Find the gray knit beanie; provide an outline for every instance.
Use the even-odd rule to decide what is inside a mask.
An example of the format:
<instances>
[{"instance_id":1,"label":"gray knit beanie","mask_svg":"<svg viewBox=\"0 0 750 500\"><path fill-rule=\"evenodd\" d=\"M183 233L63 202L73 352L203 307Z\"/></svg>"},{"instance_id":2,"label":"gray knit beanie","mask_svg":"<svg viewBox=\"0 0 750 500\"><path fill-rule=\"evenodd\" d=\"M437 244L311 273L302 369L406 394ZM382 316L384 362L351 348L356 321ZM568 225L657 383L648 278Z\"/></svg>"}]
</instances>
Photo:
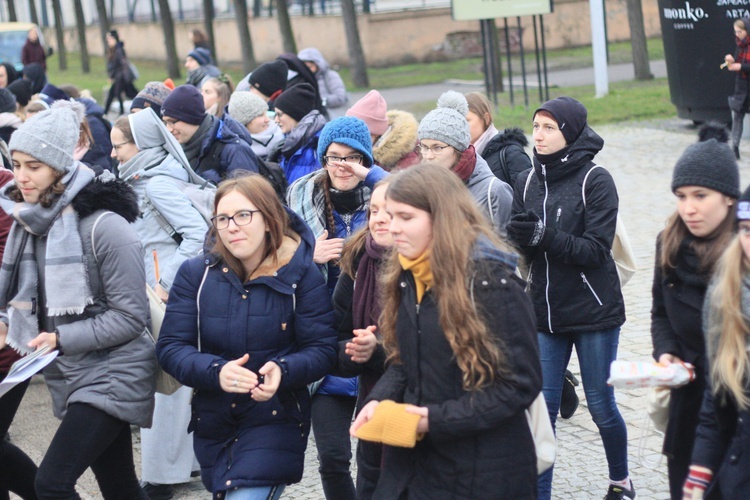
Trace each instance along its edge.
<instances>
[{"instance_id":1,"label":"gray knit beanie","mask_svg":"<svg viewBox=\"0 0 750 500\"><path fill-rule=\"evenodd\" d=\"M728 144L720 142L712 138L706 141L693 144L686 149L678 160L674 168L671 187L673 192L677 189L684 186L699 186L718 191L732 198L740 198L740 186L738 166L733 153Z\"/></svg>"},{"instance_id":2,"label":"gray knit beanie","mask_svg":"<svg viewBox=\"0 0 750 500\"><path fill-rule=\"evenodd\" d=\"M466 150L470 144L471 140L469 125L466 116L469 110L466 98L458 92L450 90L441 95L437 102L437 109L430 111L421 121L418 130L418 140L428 139L441 141L453 147L460 152Z\"/></svg>"},{"instance_id":3,"label":"gray knit beanie","mask_svg":"<svg viewBox=\"0 0 750 500\"><path fill-rule=\"evenodd\" d=\"M56 101L50 109L36 114L23 123L12 135L9 144L10 152L19 151L29 155L43 163L60 172L67 172L76 162L73 156L74 151L80 137L80 124L85 114L85 108L81 103L74 101Z\"/></svg>"},{"instance_id":4,"label":"gray knit beanie","mask_svg":"<svg viewBox=\"0 0 750 500\"><path fill-rule=\"evenodd\" d=\"M229 115L243 125L247 125L251 121L259 116L264 115L268 110L268 104L260 97L248 91L242 91L240 92L234 92L231 96L228 105L228 109Z\"/></svg>"}]
</instances>

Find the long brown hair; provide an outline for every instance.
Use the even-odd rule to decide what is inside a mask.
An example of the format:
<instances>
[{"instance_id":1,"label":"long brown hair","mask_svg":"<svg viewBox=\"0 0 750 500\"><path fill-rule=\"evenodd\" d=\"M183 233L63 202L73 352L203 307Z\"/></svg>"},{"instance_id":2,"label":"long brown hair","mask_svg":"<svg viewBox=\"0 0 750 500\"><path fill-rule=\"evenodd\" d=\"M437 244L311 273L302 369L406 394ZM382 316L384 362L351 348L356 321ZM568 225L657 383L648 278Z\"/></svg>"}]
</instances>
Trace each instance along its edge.
<instances>
[{"instance_id":1,"label":"long brown hair","mask_svg":"<svg viewBox=\"0 0 750 500\"><path fill-rule=\"evenodd\" d=\"M272 255L277 264L277 252L283 241L284 236L292 236L293 232L290 227L290 221L285 209L281 204L270 182L260 175L252 173L244 176L225 180L218 187L214 201L214 216L217 212L217 208L221 199L230 192L236 191L252 202L260 212L268 228L265 237L263 256L261 261ZM246 270L241 262L226 248L218 234L217 230L211 225L211 234L216 239L212 251L220 256L230 269L245 281L255 269Z\"/></svg>"},{"instance_id":2,"label":"long brown hair","mask_svg":"<svg viewBox=\"0 0 750 500\"><path fill-rule=\"evenodd\" d=\"M368 207L365 224L359 229L345 242L339 263L341 273L349 275L354 280L356 273L356 261L365 249L366 239L369 233L369 222L371 214L371 207ZM373 192L380 187L389 185L392 175L381 180L374 185L372 191Z\"/></svg>"},{"instance_id":3,"label":"long brown hair","mask_svg":"<svg viewBox=\"0 0 750 500\"><path fill-rule=\"evenodd\" d=\"M478 210L470 193L454 173L440 166L422 164L403 171L393 178L386 194L386 199L403 203L430 213L433 236L430 253L430 261L434 279L432 290L438 306L440 324L456 358L457 363L463 375L463 387L467 390L477 390L492 383L499 376L505 376L507 369L504 348L491 336L481 310L477 308L470 294L467 278L474 274L475 266L471 253L478 238L483 238L500 250L512 252L511 247L498 238L482 214ZM400 276L403 271L398 259L398 255L395 251L386 265L382 280L383 306L379 324L390 359L397 362L400 358L396 330L397 317L401 298Z\"/></svg>"},{"instance_id":4,"label":"long brown hair","mask_svg":"<svg viewBox=\"0 0 750 500\"><path fill-rule=\"evenodd\" d=\"M734 235L736 214L733 208L736 200L732 199L733 203L724 219L712 234L704 238L695 238L691 246L699 260L698 273L706 275L710 275L725 248ZM662 269L667 272L676 268L676 260L682 243L691 233L676 210L669 218L666 226L662 233L661 248L659 263Z\"/></svg>"},{"instance_id":5,"label":"long brown hair","mask_svg":"<svg viewBox=\"0 0 750 500\"><path fill-rule=\"evenodd\" d=\"M730 395L741 410L746 410L750 405L750 398L745 390L750 378L750 360L747 349L747 342L750 331L748 320L743 311L741 299L742 295L743 280L750 272L750 262L745 255L740 242L740 237L736 236L731 242L716 266L715 286L710 296L708 331L709 352L713 347L712 340L718 338L714 359L710 360L710 375L714 394L718 397Z\"/></svg>"}]
</instances>

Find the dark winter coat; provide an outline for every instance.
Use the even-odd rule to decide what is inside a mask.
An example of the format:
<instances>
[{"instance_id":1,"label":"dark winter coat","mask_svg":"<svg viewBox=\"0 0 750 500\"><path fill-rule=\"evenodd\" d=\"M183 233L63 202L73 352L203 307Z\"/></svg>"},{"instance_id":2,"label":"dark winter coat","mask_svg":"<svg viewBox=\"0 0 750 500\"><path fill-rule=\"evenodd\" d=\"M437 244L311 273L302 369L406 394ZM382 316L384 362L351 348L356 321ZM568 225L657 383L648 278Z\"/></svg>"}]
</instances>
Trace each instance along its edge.
<instances>
[{"instance_id":1,"label":"dark winter coat","mask_svg":"<svg viewBox=\"0 0 750 500\"><path fill-rule=\"evenodd\" d=\"M126 85L133 82L133 77L124 48L124 44L121 42L117 42L115 46L108 55L106 64L108 76L112 81L114 85L119 85L121 89Z\"/></svg>"},{"instance_id":2,"label":"dark winter coat","mask_svg":"<svg viewBox=\"0 0 750 500\"><path fill-rule=\"evenodd\" d=\"M736 47L734 55L735 62L741 62L741 70L735 73L735 89L733 95L728 97L728 101L730 109L736 112L747 113L750 106L750 102L748 99L750 96L750 63L741 61L741 47ZM742 19L748 27L750 24L750 19ZM750 50L749 47L744 50Z\"/></svg>"},{"instance_id":3,"label":"dark winter coat","mask_svg":"<svg viewBox=\"0 0 750 500\"><path fill-rule=\"evenodd\" d=\"M76 100L85 106L85 113L94 143L80 161L89 165L95 165L100 167L105 170L112 171L113 167L111 159L112 144L110 138L111 126L104 116L103 108L94 101L87 98L80 98Z\"/></svg>"},{"instance_id":4,"label":"dark winter coat","mask_svg":"<svg viewBox=\"0 0 750 500\"><path fill-rule=\"evenodd\" d=\"M522 130L514 127L506 129L496 135L489 141L481 155L487 162L494 175L511 186L514 186L518 175L532 167L531 160L524 150L529 144L526 136Z\"/></svg>"},{"instance_id":5,"label":"dark winter coat","mask_svg":"<svg viewBox=\"0 0 750 500\"><path fill-rule=\"evenodd\" d=\"M603 140L587 126L576 141L570 145L566 156L552 165L541 165L535 157L533 170L518 176L514 189L513 215L533 210L554 236L546 252L538 247L521 247L529 269L527 278L534 303L539 331L550 333L568 333L606 330L621 326L625 320L624 304L617 272L611 251L615 233L618 208L618 197L614 181L606 168L596 168L588 176L586 183L586 207L582 197L583 180L593 165L592 159L602 148ZM529 185L526 189L526 181L530 174Z\"/></svg>"},{"instance_id":6,"label":"dark winter coat","mask_svg":"<svg viewBox=\"0 0 750 500\"><path fill-rule=\"evenodd\" d=\"M391 400L429 408L429 431L412 449L385 446L381 473L374 498L463 499L536 498L536 457L533 441L524 412L541 391L541 373L532 306L520 283L513 276L513 269L498 258L499 251L493 254L487 252L476 261L477 270L468 283L479 311L504 353L509 375L480 391L465 391L462 386L462 373L439 322L437 304L431 290L426 292L420 304L416 304L416 291L412 273L404 270L400 279L401 299L395 326L401 361L390 366L370 394L369 400Z\"/></svg>"},{"instance_id":7,"label":"dark winter coat","mask_svg":"<svg viewBox=\"0 0 750 500\"><path fill-rule=\"evenodd\" d=\"M195 389L192 401L192 419L188 431L194 432L194 449L200 465L203 483L218 499L223 491L233 488L296 483L301 480L310 425L310 399L306 385L320 378L333 369L336 359L336 334L330 300L322 276L312 259L315 240L309 228L293 212L288 211L299 242L287 237L280 250L278 264L268 257L245 283L225 266L217 256L211 255L186 260L180 267L171 290L165 318L157 346L157 355L164 369L182 383ZM246 352L251 356L246 367L256 372L268 361L275 361L282 369L281 384L276 394L268 402L255 402L249 395L223 392L219 380L220 370L228 361L242 357ZM200 293L200 319L196 300L207 265L208 271Z\"/></svg>"},{"instance_id":8,"label":"dark winter coat","mask_svg":"<svg viewBox=\"0 0 750 500\"><path fill-rule=\"evenodd\" d=\"M33 42L27 39L22 49L21 57L21 61L24 66L33 63L39 63L44 69L46 72L46 53L44 48L39 41Z\"/></svg>"},{"instance_id":9,"label":"dark winter coat","mask_svg":"<svg viewBox=\"0 0 750 500\"><path fill-rule=\"evenodd\" d=\"M251 147L251 141L248 131L238 122L227 115L220 119L207 114L207 119L212 119L212 126L203 138L197 165L194 169L200 176L216 184L220 182L236 170L246 170L258 173L259 169L257 157ZM188 158L193 165L192 159Z\"/></svg>"},{"instance_id":10,"label":"dark winter coat","mask_svg":"<svg viewBox=\"0 0 750 500\"><path fill-rule=\"evenodd\" d=\"M139 215L136 194L122 181L103 182L97 179L88 184L71 202L77 214L88 279L93 299L81 315L48 316L40 320L40 328L49 332L58 330L64 354L43 371L52 397L54 414L62 419L69 404L78 403L88 404L120 420L143 427L150 427L154 406L155 377L157 365L154 353L154 340L145 328L148 315L148 300L145 293L145 277L141 244L130 224ZM37 240L37 262L41 265L44 259L46 243L45 238ZM92 242L95 221L101 216L101 223L97 225Z\"/></svg>"},{"instance_id":11,"label":"dark winter coat","mask_svg":"<svg viewBox=\"0 0 750 500\"><path fill-rule=\"evenodd\" d=\"M656 258L652 288L651 330L653 346L653 356L656 361L663 354L672 354L693 365L696 370L696 377L694 381L684 386L671 390L669 410L669 418L663 446L663 453L669 457L686 462L691 453L705 386L705 346L702 325L702 310L707 288L707 280L696 275L694 269L687 269L682 259L678 255L677 269L664 273L660 262L662 233L657 237Z\"/></svg>"},{"instance_id":12,"label":"dark winter coat","mask_svg":"<svg viewBox=\"0 0 750 500\"><path fill-rule=\"evenodd\" d=\"M750 486L750 411L739 409L733 397L723 394L713 395L711 380L707 377L706 383L692 457L691 464L703 466L713 471L714 475L704 498L708 500L741 498ZM707 350L707 362L706 373L714 362L719 340L716 327L722 320L710 303L705 304L703 321ZM741 304L746 318L750 313L750 281L746 275L743 281ZM746 382L744 393L748 394L748 386Z\"/></svg>"}]
</instances>

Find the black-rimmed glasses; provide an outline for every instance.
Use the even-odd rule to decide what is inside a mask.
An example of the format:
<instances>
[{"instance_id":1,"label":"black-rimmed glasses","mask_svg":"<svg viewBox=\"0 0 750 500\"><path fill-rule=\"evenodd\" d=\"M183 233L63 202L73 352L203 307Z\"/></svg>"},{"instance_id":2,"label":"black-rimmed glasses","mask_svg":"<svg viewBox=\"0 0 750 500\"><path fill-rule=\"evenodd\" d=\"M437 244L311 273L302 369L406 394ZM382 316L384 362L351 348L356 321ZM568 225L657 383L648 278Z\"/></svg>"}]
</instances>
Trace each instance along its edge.
<instances>
[{"instance_id":1,"label":"black-rimmed glasses","mask_svg":"<svg viewBox=\"0 0 750 500\"><path fill-rule=\"evenodd\" d=\"M327 166L334 166L330 163L335 162L347 162L356 163L361 165L363 160L363 156L358 154L354 154L356 155L351 155L343 157L339 156L323 156L324 161Z\"/></svg>"},{"instance_id":2,"label":"black-rimmed glasses","mask_svg":"<svg viewBox=\"0 0 750 500\"><path fill-rule=\"evenodd\" d=\"M254 213L260 212L260 210L243 210L236 213L232 216L222 215L217 215L211 218L213 226L218 230L228 229L230 221L234 222L237 227L249 225L252 221Z\"/></svg>"}]
</instances>

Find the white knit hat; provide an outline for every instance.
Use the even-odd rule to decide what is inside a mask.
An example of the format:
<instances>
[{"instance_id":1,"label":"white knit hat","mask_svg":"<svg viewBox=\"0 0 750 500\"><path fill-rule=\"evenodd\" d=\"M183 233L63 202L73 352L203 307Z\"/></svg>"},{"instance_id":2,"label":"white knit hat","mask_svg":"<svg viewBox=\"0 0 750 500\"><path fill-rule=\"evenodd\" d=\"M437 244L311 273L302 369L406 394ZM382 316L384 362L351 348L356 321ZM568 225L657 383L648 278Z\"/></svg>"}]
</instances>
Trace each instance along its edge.
<instances>
[{"instance_id":1,"label":"white knit hat","mask_svg":"<svg viewBox=\"0 0 750 500\"><path fill-rule=\"evenodd\" d=\"M228 109L229 115L243 125L245 125L254 119L264 114L268 111L268 104L260 97L250 92L244 91L240 91L232 93L228 105Z\"/></svg>"},{"instance_id":2,"label":"white knit hat","mask_svg":"<svg viewBox=\"0 0 750 500\"><path fill-rule=\"evenodd\" d=\"M76 162L73 156L74 151L80 137L80 124L85 114L85 109L83 105L75 101L56 101L49 110L43 111L31 117L18 128L12 135L8 146L11 152L18 151L29 155L41 162L60 172L67 172Z\"/></svg>"}]
</instances>

